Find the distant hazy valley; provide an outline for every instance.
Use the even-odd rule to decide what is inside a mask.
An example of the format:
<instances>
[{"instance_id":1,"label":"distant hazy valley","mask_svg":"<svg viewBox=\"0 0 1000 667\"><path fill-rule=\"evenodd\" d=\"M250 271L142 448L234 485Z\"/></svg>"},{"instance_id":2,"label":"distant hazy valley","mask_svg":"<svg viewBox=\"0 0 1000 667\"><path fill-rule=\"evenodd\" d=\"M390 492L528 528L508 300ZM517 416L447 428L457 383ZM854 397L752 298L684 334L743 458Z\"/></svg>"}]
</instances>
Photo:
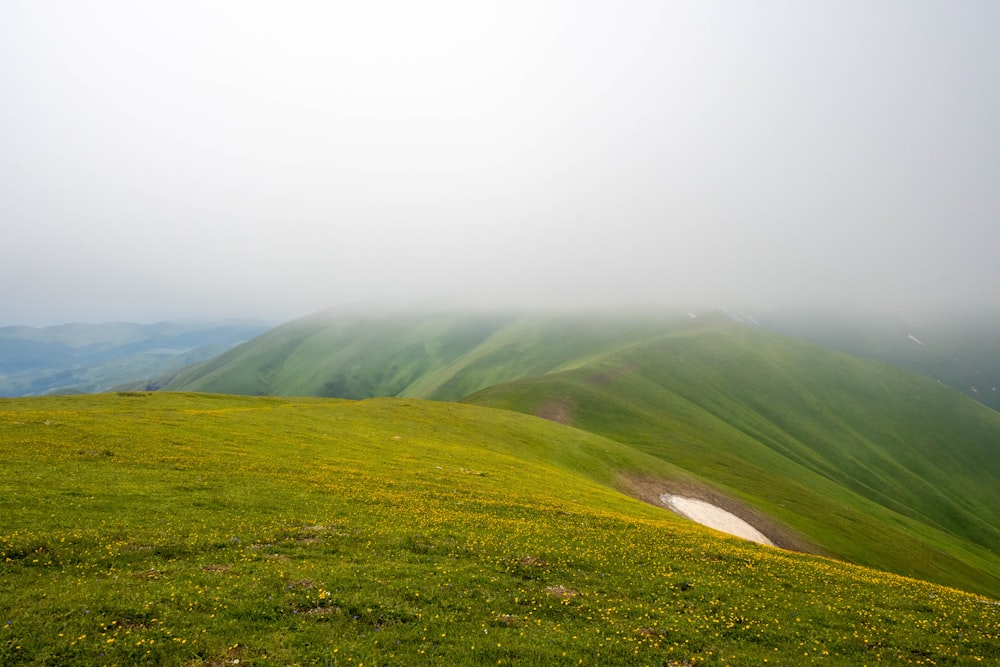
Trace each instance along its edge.
<instances>
[{"instance_id":1,"label":"distant hazy valley","mask_svg":"<svg viewBox=\"0 0 1000 667\"><path fill-rule=\"evenodd\" d=\"M269 329L271 325L261 321L223 321L225 322L139 324L119 322L99 324L69 324L41 328L22 326L0 327L0 396L22 396L58 393L89 393L106 391L126 383L148 380L210 358Z\"/></svg>"}]
</instances>

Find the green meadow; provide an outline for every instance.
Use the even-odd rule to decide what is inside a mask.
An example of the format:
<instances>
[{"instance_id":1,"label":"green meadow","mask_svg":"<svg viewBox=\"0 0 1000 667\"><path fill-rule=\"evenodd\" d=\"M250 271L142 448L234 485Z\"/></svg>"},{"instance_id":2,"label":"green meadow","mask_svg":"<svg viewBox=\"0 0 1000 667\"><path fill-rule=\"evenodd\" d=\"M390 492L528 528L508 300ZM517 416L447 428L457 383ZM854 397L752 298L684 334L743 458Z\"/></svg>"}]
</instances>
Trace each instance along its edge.
<instances>
[{"instance_id":1,"label":"green meadow","mask_svg":"<svg viewBox=\"0 0 1000 667\"><path fill-rule=\"evenodd\" d=\"M812 555L754 545L710 531L626 494L640 478L647 485L693 484L697 480L656 453L536 417L481 406L402 399L342 400L126 393L0 400L0 664L243 665L581 664L690 665L996 664L1000 659L1000 607L995 599Z\"/></svg>"},{"instance_id":2,"label":"green meadow","mask_svg":"<svg viewBox=\"0 0 1000 667\"><path fill-rule=\"evenodd\" d=\"M1000 598L1000 415L927 378L732 322L726 316L599 316L595 314L319 314L287 323L175 378L169 389L255 395L311 395L359 399L374 396L400 396L472 403L541 416L608 438L684 471L686 478L671 487L736 509L783 546ZM639 496L647 486L637 479L630 492Z\"/></svg>"},{"instance_id":3,"label":"green meadow","mask_svg":"<svg viewBox=\"0 0 1000 667\"><path fill-rule=\"evenodd\" d=\"M733 324L682 327L651 341L634 345L577 369L490 387L465 399L470 402L539 415L558 415L562 422L615 440L683 468L713 488L756 509L756 520L774 520L794 533L785 537L787 545L903 574L1000 597L1000 414L940 384L890 367Z\"/></svg>"}]
</instances>

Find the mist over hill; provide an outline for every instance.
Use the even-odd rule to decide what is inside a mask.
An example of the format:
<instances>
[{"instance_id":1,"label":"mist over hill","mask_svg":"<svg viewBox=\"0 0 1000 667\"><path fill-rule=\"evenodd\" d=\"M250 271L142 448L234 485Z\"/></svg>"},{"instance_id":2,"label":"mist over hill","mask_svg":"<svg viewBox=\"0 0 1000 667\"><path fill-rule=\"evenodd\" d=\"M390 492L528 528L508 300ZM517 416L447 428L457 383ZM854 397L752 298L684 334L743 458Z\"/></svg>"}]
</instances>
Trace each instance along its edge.
<instances>
[{"instance_id":1,"label":"mist over hill","mask_svg":"<svg viewBox=\"0 0 1000 667\"><path fill-rule=\"evenodd\" d=\"M175 376L164 389L250 395L321 396L355 399L383 396L460 400L531 414L605 436L677 465L700 481L691 488L708 498L737 505L782 536L780 543L955 586L1000 592L1000 519L996 480L1000 478L1000 415L938 382L885 363L849 355L769 331L753 315L730 311L650 315L594 313L578 314L363 312L329 311L292 321ZM819 318L807 320L823 332Z\"/></svg>"},{"instance_id":2,"label":"mist over hill","mask_svg":"<svg viewBox=\"0 0 1000 667\"><path fill-rule=\"evenodd\" d=\"M964 2L454 2L20 2L0 9L0 286L0 665L517 664L521 665L1000 664L1000 98L1000 1ZM671 495L712 504L754 527L778 549L729 541L669 512Z\"/></svg>"},{"instance_id":3,"label":"mist over hill","mask_svg":"<svg viewBox=\"0 0 1000 667\"><path fill-rule=\"evenodd\" d=\"M571 368L605 352L649 338L688 315L650 316L609 316L605 314L525 314L520 312L332 310L293 320L204 363L180 372L162 387L172 391L200 391L249 395L320 396L358 399L376 396L404 396L454 401L477 390L501 382Z\"/></svg>"},{"instance_id":4,"label":"mist over hill","mask_svg":"<svg viewBox=\"0 0 1000 667\"><path fill-rule=\"evenodd\" d=\"M212 336L219 342L250 331L232 323L197 331L181 325L74 325L47 330L9 329L8 364L59 360L60 355L95 360L86 373L125 388L228 394L346 398L403 397L472 402L522 412L597 433L681 467L693 478L696 494L735 506L772 528L780 544L970 589L999 591L1000 505L995 482L1000 476L1000 416L933 379L933 372L956 367L946 348L990 371L991 318L938 320L918 324L880 314L845 319L829 313L748 311L732 308L707 312L514 312L390 310L375 308L326 310L268 330L200 363L180 367L183 360L209 352L209 346L184 347ZM158 357L157 378L123 383L121 369L147 368ZM926 360L927 379L900 369ZM833 351L838 345L870 359ZM63 376L53 371L39 376L49 380Z\"/></svg>"},{"instance_id":5,"label":"mist over hill","mask_svg":"<svg viewBox=\"0 0 1000 667\"><path fill-rule=\"evenodd\" d=\"M996 568L1000 563L1000 486L1000 414L938 383L888 365L838 353L741 324L718 320L678 327L653 340L618 350L579 368L490 387L464 399L469 402L537 415L623 442L692 472L715 489L735 496L837 557L958 586L1000 586Z\"/></svg>"},{"instance_id":6,"label":"mist over hill","mask_svg":"<svg viewBox=\"0 0 1000 667\"><path fill-rule=\"evenodd\" d=\"M915 309L905 312L863 304L846 306L842 304L811 307L744 307L566 311L404 309L397 306L333 308L292 320L205 364L177 370L138 388L161 388L255 395L308 395L359 398L371 396L412 396L454 400L493 383L551 371L582 357L651 335L671 324L698 317L721 317L918 373L955 389L993 409L1000 410L1000 310L983 304Z\"/></svg>"},{"instance_id":7,"label":"mist over hill","mask_svg":"<svg viewBox=\"0 0 1000 667\"><path fill-rule=\"evenodd\" d=\"M119 385L165 374L215 356L239 343L255 337L273 326L263 321L230 320L214 322L162 322L151 324L116 322L97 324L76 323L47 327L12 326L0 328L0 396L17 396L59 393L88 393L105 391Z\"/></svg>"},{"instance_id":8,"label":"mist over hill","mask_svg":"<svg viewBox=\"0 0 1000 667\"><path fill-rule=\"evenodd\" d=\"M917 310L913 312L896 312L891 309L860 305L852 308L813 308L764 309L753 313L754 322L766 329L812 342L825 347L884 362L918 373L947 385L996 410L1000 410L1000 309L989 305L966 305Z\"/></svg>"}]
</instances>

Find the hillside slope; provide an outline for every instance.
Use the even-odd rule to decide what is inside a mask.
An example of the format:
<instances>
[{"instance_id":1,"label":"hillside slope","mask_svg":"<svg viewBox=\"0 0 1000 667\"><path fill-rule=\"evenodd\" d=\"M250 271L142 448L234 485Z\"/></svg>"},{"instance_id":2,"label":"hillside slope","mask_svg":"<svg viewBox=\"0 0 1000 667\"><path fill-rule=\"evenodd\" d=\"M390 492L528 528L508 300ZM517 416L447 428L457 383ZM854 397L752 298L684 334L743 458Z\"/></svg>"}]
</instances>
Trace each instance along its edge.
<instances>
[{"instance_id":1,"label":"hillside slope","mask_svg":"<svg viewBox=\"0 0 1000 667\"><path fill-rule=\"evenodd\" d=\"M683 474L657 458L598 436L516 413L467 405L394 399L353 401L124 393L95 396L0 400L0 619L0 664L107 664L693 664L989 664L1000 659L1000 608L992 601L935 585L727 538L617 492L616 480L637 475L683 482Z\"/></svg>"},{"instance_id":2,"label":"hillside slope","mask_svg":"<svg viewBox=\"0 0 1000 667\"><path fill-rule=\"evenodd\" d=\"M479 389L510 380L572 368L605 353L650 337L670 326L668 318L614 318L569 315L557 316L506 314L347 314L327 312L289 322L208 362L182 372L163 388L172 391L199 391L245 395L306 396L361 398L376 396L402 396L454 401Z\"/></svg>"},{"instance_id":3,"label":"hillside slope","mask_svg":"<svg viewBox=\"0 0 1000 667\"><path fill-rule=\"evenodd\" d=\"M658 319L496 315L357 315L348 317L325 313L284 325L178 377L168 388L220 392L344 396L397 395L452 400L473 392L468 401L558 420L632 446L693 473L699 480L692 488L773 527L785 547L829 553L849 561L1000 596L1000 524L1000 416L937 384L884 365L836 353L735 323L725 317ZM639 478L632 481L654 503L657 494Z\"/></svg>"},{"instance_id":4,"label":"hillside slope","mask_svg":"<svg viewBox=\"0 0 1000 667\"><path fill-rule=\"evenodd\" d=\"M952 310L930 314L912 314L905 317L869 308L838 311L767 311L755 314L755 321L768 330L802 339L825 347L884 362L921 374L943 383L1000 412L1000 308L956 307Z\"/></svg>"},{"instance_id":5,"label":"hillside slope","mask_svg":"<svg viewBox=\"0 0 1000 667\"><path fill-rule=\"evenodd\" d=\"M691 325L571 371L495 386L468 397L469 402L546 416L630 445L682 467L788 525L838 557L954 585L1000 593L1000 415L932 381L886 366L785 339L745 326L718 322Z\"/></svg>"}]
</instances>

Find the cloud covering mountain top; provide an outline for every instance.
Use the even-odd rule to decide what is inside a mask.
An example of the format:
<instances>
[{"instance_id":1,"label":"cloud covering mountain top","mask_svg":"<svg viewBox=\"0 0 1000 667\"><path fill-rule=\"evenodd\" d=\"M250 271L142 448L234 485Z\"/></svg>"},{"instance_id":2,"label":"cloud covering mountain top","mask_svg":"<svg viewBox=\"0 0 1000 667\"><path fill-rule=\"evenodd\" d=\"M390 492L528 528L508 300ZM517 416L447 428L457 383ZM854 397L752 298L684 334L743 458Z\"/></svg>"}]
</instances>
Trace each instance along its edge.
<instances>
[{"instance_id":1,"label":"cloud covering mountain top","mask_svg":"<svg viewBox=\"0 0 1000 667\"><path fill-rule=\"evenodd\" d=\"M993 33L1000 14L996 3L608 3L235 3L147 5L112 2L8 2L0 22L0 144L1 280L6 287L0 323L160 319L201 315L288 318L340 303L372 299L500 306L643 304L694 301L760 303L871 299L924 304L990 298L1000 285L997 175L1000 171L1000 44Z\"/></svg>"}]
</instances>

